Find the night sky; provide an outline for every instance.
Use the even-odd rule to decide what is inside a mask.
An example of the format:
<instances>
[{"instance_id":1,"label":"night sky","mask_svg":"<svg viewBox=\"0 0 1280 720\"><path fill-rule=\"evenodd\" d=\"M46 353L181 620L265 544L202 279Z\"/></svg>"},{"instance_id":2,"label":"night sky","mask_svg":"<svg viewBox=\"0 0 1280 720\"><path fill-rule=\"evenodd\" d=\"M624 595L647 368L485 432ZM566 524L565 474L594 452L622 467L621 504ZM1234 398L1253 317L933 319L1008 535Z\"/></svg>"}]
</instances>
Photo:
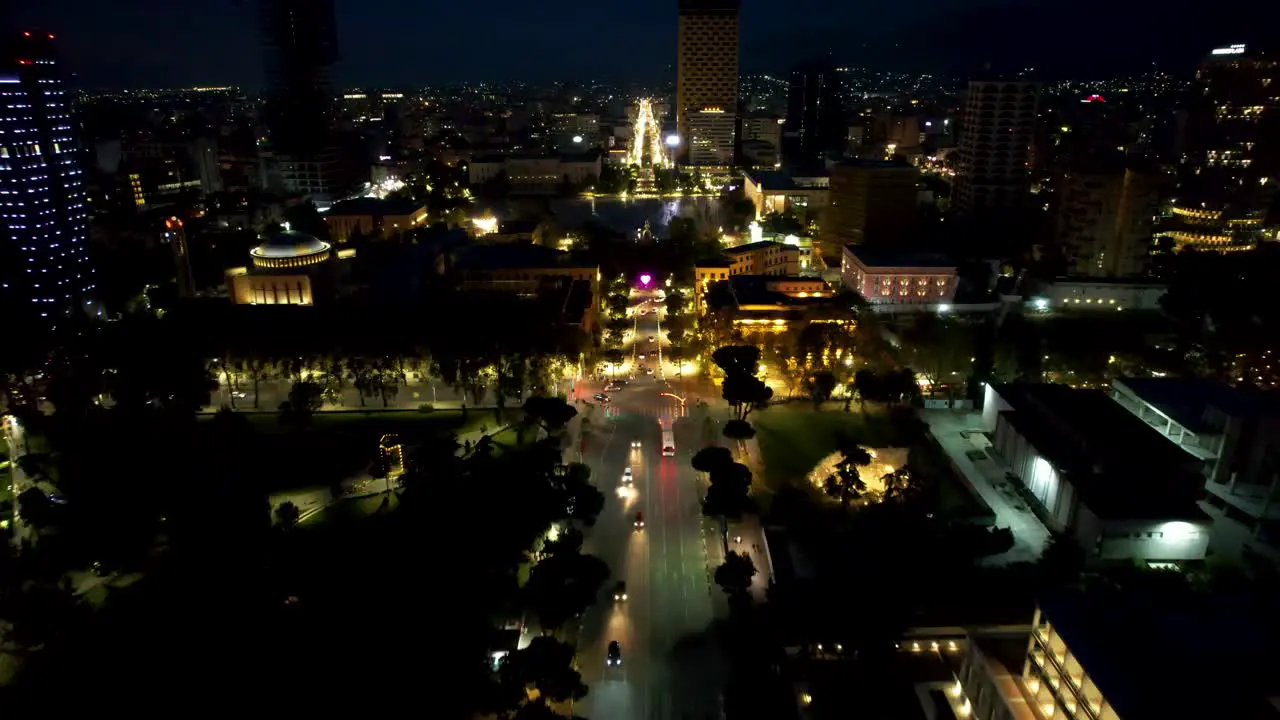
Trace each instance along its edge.
<instances>
[{"instance_id":1,"label":"night sky","mask_svg":"<svg viewBox=\"0 0 1280 720\"><path fill-rule=\"evenodd\" d=\"M1251 0L1086 0L1077 3L1064 0L875 0L743 0L743 71L779 71L807 55L827 49L843 64L908 71L948 71L964 75L985 63L1036 67L1049 77L1102 78L1158 63L1187 76L1195 60L1213 46L1254 40L1280 20L1280 3ZM416 85L446 81L588 79L658 81L674 77L675 0L337 0L340 41L344 58L337 74L342 85ZM256 33L254 0L8 0L18 25L57 32L70 65L86 87L158 87L235 84L253 87L261 84L261 54Z\"/></svg>"}]
</instances>

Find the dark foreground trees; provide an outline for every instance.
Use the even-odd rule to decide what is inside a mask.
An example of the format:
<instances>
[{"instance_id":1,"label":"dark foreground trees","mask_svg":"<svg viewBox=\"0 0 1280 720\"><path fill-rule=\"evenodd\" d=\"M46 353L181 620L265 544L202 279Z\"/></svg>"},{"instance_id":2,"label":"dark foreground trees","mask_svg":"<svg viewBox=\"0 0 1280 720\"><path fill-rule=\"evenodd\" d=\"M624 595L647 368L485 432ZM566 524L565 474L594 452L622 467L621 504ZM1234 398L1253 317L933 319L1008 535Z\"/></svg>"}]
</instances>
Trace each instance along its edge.
<instances>
[{"instance_id":1,"label":"dark foreground trees","mask_svg":"<svg viewBox=\"0 0 1280 720\"><path fill-rule=\"evenodd\" d=\"M559 703L585 692L570 663L573 654L546 638L499 667L493 653L516 648L507 626L523 617L531 599L571 614L591 601L608 571L599 560L582 553L571 532L537 564L533 553L552 524L568 521L570 492L579 504L590 478L559 464L559 449L544 440L521 449L461 456L456 441L441 437L410 454L405 487L397 496L376 499L360 513L335 507L330 520L273 532L271 511L261 493L237 484L248 459L236 455L247 429L222 419L207 445L176 447L180 435L156 425L148 436L111 435L86 459L83 481L98 489L68 491L65 509L101 499L107 513L93 518L91 506L62 518L47 547L66 547L65 558L110 559L121 567L84 586L66 610L35 595L9 595L0 587L0 617L20 623L21 630L4 629L5 642L23 642L25 666L3 696L7 706L71 712L97 707L106 696L147 697L153 703L179 703L200 696L202 708L231 709L249 704L283 712L366 708L371 694L388 699L419 697L428 682L433 717L468 718L487 711L505 719L564 709ZM527 577L536 590L522 589L523 567L534 564ZM175 448L158 453L156 438L174 441ZM23 607L45 607L44 614L28 618ZM581 510L576 519L589 523L592 513ZM107 521L127 517L128 529Z\"/></svg>"}]
</instances>

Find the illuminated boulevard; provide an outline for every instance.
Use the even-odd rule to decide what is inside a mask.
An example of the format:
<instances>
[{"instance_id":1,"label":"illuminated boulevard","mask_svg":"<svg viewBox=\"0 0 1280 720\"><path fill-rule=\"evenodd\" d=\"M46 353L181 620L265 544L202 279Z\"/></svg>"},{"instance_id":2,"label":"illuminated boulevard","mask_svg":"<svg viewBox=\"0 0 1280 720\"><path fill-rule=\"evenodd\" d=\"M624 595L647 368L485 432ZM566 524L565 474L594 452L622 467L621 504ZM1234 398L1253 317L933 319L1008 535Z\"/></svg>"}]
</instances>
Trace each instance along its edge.
<instances>
[{"instance_id":1,"label":"illuminated boulevard","mask_svg":"<svg viewBox=\"0 0 1280 720\"><path fill-rule=\"evenodd\" d=\"M685 419L680 399L663 395L672 391L661 376L649 337L658 335L659 302L643 306L651 311L636 318L635 352L651 356L638 362L656 370L652 376L639 372L624 388L610 393L611 402L595 407L584 455L596 483L606 495L606 503L594 529L588 534L587 549L606 561L614 573L597 604L585 614L579 644L579 669L591 692L574 710L578 716L616 720L720 718L721 661L708 635L713 616L723 614L726 602L710 576L721 555L713 521L703 521L700 508L702 488L690 464L692 453L702 446L699 429ZM606 650L612 640L621 645L622 666L606 667ZM675 457L662 456L662 427L673 428ZM613 600L613 584L618 580L626 581L628 598L620 603ZM619 490L626 466L634 472L633 490ZM645 527L634 526L636 512L643 512Z\"/></svg>"}]
</instances>

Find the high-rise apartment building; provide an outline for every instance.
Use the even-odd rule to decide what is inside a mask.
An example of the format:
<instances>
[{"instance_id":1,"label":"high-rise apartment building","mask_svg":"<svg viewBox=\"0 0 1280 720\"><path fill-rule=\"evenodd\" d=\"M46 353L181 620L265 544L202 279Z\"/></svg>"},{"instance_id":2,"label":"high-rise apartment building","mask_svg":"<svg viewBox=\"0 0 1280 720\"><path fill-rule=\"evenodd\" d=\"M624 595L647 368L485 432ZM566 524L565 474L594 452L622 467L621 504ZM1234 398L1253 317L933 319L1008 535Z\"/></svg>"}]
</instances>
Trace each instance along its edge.
<instances>
[{"instance_id":1,"label":"high-rise apartment building","mask_svg":"<svg viewBox=\"0 0 1280 720\"><path fill-rule=\"evenodd\" d=\"M1259 240L1275 197L1280 169L1280 57L1250 52L1241 44L1215 49L1202 63L1196 75L1196 91L1187 112L1178 195L1172 207L1173 221L1163 231L1179 248L1190 247L1202 250L1229 250L1253 248Z\"/></svg>"},{"instance_id":2,"label":"high-rise apartment building","mask_svg":"<svg viewBox=\"0 0 1280 720\"><path fill-rule=\"evenodd\" d=\"M265 117L279 180L287 191L329 196L338 190L340 172L339 153L334 147L335 100L333 86L333 71L339 57L333 0L259 0L262 39L265 51L268 91Z\"/></svg>"},{"instance_id":3,"label":"high-rise apartment building","mask_svg":"<svg viewBox=\"0 0 1280 720\"><path fill-rule=\"evenodd\" d=\"M970 81L966 95L958 149L959 161L952 191L952 205L958 215L972 217L1017 208L1025 203L1030 187L1032 153L1040 88L1038 83L1023 81L983 81Z\"/></svg>"},{"instance_id":4,"label":"high-rise apartment building","mask_svg":"<svg viewBox=\"0 0 1280 720\"><path fill-rule=\"evenodd\" d=\"M72 127L70 101L64 89L53 34L24 31L6 40L0 60L0 275L0 304L15 321L35 323L31 326L53 331L72 311L86 307L95 283L86 252L87 218L83 180L75 155L76 139Z\"/></svg>"},{"instance_id":5,"label":"high-rise apartment building","mask_svg":"<svg viewBox=\"0 0 1280 720\"><path fill-rule=\"evenodd\" d=\"M891 244L905 240L917 217L919 171L908 163L898 160L862 160L843 161L830 169L829 202L824 212L820 239L829 249L849 244Z\"/></svg>"},{"instance_id":6,"label":"high-rise apartment building","mask_svg":"<svg viewBox=\"0 0 1280 720\"><path fill-rule=\"evenodd\" d=\"M826 58L800 64L792 70L789 83L784 139L783 158L788 165L798 168L821 167L826 154L842 152L845 144L846 121L840 100L837 73L834 63Z\"/></svg>"},{"instance_id":7,"label":"high-rise apartment building","mask_svg":"<svg viewBox=\"0 0 1280 720\"><path fill-rule=\"evenodd\" d=\"M1057 241L1064 252L1068 274L1075 276L1121 278L1145 275L1153 234L1153 222L1159 211L1159 176L1132 168L1082 167L1064 174L1059 200L1056 228Z\"/></svg>"},{"instance_id":8,"label":"high-rise apartment building","mask_svg":"<svg viewBox=\"0 0 1280 720\"><path fill-rule=\"evenodd\" d=\"M678 132L682 140L683 160L690 165L728 168L733 159L738 98L739 20L740 0L678 0L678 42L676 104Z\"/></svg>"}]
</instances>

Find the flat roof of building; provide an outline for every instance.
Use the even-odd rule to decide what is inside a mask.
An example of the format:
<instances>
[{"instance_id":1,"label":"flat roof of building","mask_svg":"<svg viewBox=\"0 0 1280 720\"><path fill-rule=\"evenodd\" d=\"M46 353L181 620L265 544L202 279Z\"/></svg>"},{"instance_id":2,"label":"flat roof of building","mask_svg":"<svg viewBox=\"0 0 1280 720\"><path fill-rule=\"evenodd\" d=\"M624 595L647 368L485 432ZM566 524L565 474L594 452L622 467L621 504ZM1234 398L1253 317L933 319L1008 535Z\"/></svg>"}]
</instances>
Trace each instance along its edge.
<instances>
[{"instance_id":1,"label":"flat roof of building","mask_svg":"<svg viewBox=\"0 0 1280 720\"><path fill-rule=\"evenodd\" d=\"M775 241L763 240L761 241L749 243L725 249L724 252L729 255L735 255L773 247L796 247Z\"/></svg>"},{"instance_id":2,"label":"flat roof of building","mask_svg":"<svg viewBox=\"0 0 1280 720\"><path fill-rule=\"evenodd\" d=\"M425 209L423 205L406 198L390 198L382 199L371 197L362 197L336 202L325 215L331 216L372 215L376 216L399 215L411 215Z\"/></svg>"},{"instance_id":3,"label":"flat roof of building","mask_svg":"<svg viewBox=\"0 0 1280 720\"><path fill-rule=\"evenodd\" d=\"M489 154L473 157L472 163L501 163L510 160L557 160L561 162L594 162L600 159L601 155L597 150L579 153L563 153L555 154L533 153L521 153Z\"/></svg>"},{"instance_id":4,"label":"flat roof of building","mask_svg":"<svg viewBox=\"0 0 1280 720\"><path fill-rule=\"evenodd\" d=\"M1131 286L1149 288L1162 288L1167 287L1167 283L1149 278L1137 277L1126 278L1122 277L1111 278L1095 277L1064 276L1056 278L1048 284L1053 285L1087 285L1110 286Z\"/></svg>"},{"instance_id":5,"label":"flat roof of building","mask_svg":"<svg viewBox=\"0 0 1280 720\"><path fill-rule=\"evenodd\" d=\"M846 245L845 249L866 267L912 267L935 268L956 268L956 262L947 256L937 253L899 252L872 248L861 245Z\"/></svg>"},{"instance_id":6,"label":"flat roof of building","mask_svg":"<svg viewBox=\"0 0 1280 720\"><path fill-rule=\"evenodd\" d=\"M517 234L532 233L537 227L539 223L532 220L512 220L499 223L497 234Z\"/></svg>"},{"instance_id":7,"label":"flat roof of building","mask_svg":"<svg viewBox=\"0 0 1280 720\"><path fill-rule=\"evenodd\" d=\"M726 280L727 293L714 293L708 297L708 305L721 307L727 305L733 306L772 305L799 308L807 306L820 306L834 301L836 294L808 297L796 297L769 287L778 282L795 281L822 282L822 278L791 276L754 275L735 275Z\"/></svg>"},{"instance_id":8,"label":"flat roof of building","mask_svg":"<svg viewBox=\"0 0 1280 720\"><path fill-rule=\"evenodd\" d=\"M457 264L459 268L466 270L540 269L547 268L566 268L581 269L596 268L595 264L580 259L570 253L538 245L524 244L501 244L497 245L471 245L460 249Z\"/></svg>"},{"instance_id":9,"label":"flat roof of building","mask_svg":"<svg viewBox=\"0 0 1280 720\"><path fill-rule=\"evenodd\" d=\"M1205 421L1205 411L1212 407L1232 417L1245 417L1280 414L1280 405L1274 398L1260 394L1238 390L1224 383L1198 378L1116 378L1112 385L1127 389L1143 401L1188 430L1199 433L1220 432L1219 428Z\"/></svg>"},{"instance_id":10,"label":"flat roof of building","mask_svg":"<svg viewBox=\"0 0 1280 720\"><path fill-rule=\"evenodd\" d=\"M1097 589L1089 591L1063 591L1041 598L1040 608L1112 708L1123 720L1163 720L1167 718L1231 718L1235 720L1275 720L1280 714L1267 699L1280 693L1280 669L1274 649L1279 636L1269 598L1220 593L1181 597L1135 591Z\"/></svg>"},{"instance_id":11,"label":"flat roof of building","mask_svg":"<svg viewBox=\"0 0 1280 720\"><path fill-rule=\"evenodd\" d=\"M792 174L775 170L752 170L745 173L749 178L764 190L769 191L796 190L827 190L825 185L806 184L795 179L799 177L808 179L826 177L826 173L816 174L812 173Z\"/></svg>"},{"instance_id":12,"label":"flat roof of building","mask_svg":"<svg viewBox=\"0 0 1280 720\"><path fill-rule=\"evenodd\" d=\"M1133 518L1202 520L1207 517L1195 502L1203 487L1203 476L1199 471L1198 462L1100 390L1076 389L1060 384L1018 384L997 385L994 389L1013 409L1000 414L1035 447L1042 457L1062 473L1079 494L1083 503L1102 518Z\"/></svg>"},{"instance_id":13,"label":"flat roof of building","mask_svg":"<svg viewBox=\"0 0 1280 720\"><path fill-rule=\"evenodd\" d=\"M860 158L845 159L835 165L838 167L851 168L884 169L915 169L913 165L902 159L880 159Z\"/></svg>"}]
</instances>

